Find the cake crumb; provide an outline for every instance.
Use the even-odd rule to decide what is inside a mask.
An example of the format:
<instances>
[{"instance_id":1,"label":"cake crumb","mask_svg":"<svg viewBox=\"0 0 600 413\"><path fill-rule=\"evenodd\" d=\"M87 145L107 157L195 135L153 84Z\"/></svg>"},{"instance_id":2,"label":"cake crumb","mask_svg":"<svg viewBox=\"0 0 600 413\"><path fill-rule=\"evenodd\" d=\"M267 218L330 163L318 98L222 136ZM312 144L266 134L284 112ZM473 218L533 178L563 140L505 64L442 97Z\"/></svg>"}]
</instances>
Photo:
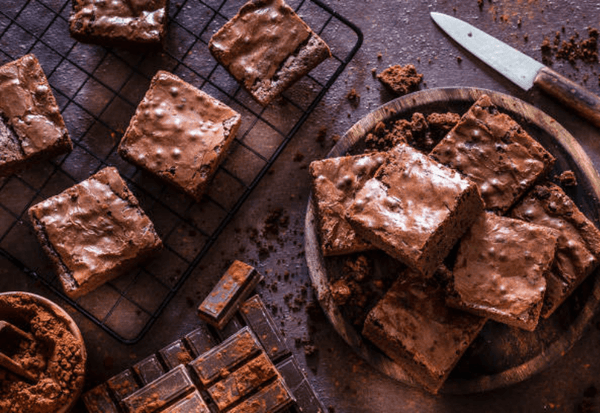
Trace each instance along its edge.
<instances>
[{"instance_id":1,"label":"cake crumb","mask_svg":"<svg viewBox=\"0 0 600 413\"><path fill-rule=\"evenodd\" d=\"M360 102L360 95L356 90L355 88L352 88L346 97L350 103L352 107L357 108Z\"/></svg>"},{"instance_id":2,"label":"cake crumb","mask_svg":"<svg viewBox=\"0 0 600 413\"><path fill-rule=\"evenodd\" d=\"M567 171L564 171L559 175L555 177L559 182L565 186L577 186L577 180L575 175L574 172L570 170L565 170Z\"/></svg>"},{"instance_id":3,"label":"cake crumb","mask_svg":"<svg viewBox=\"0 0 600 413\"><path fill-rule=\"evenodd\" d=\"M423 75L418 73L414 65L410 64L405 66L397 65L391 66L376 76L383 84L397 94L401 96L413 91L416 90L423 79Z\"/></svg>"}]
</instances>

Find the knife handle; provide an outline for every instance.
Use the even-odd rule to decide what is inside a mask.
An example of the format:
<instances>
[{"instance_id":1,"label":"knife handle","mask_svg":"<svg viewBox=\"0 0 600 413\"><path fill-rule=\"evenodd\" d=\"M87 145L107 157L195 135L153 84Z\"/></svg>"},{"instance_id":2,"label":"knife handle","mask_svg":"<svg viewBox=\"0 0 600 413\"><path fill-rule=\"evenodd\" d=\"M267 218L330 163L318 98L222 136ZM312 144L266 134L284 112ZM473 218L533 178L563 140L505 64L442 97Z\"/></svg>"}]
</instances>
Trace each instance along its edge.
<instances>
[{"instance_id":1,"label":"knife handle","mask_svg":"<svg viewBox=\"0 0 600 413\"><path fill-rule=\"evenodd\" d=\"M556 98L563 103L569 106L582 116L586 118L600 128L600 97L590 92L581 86L552 70L546 67L540 70L534 80L534 84L538 86L546 92Z\"/></svg>"}]
</instances>

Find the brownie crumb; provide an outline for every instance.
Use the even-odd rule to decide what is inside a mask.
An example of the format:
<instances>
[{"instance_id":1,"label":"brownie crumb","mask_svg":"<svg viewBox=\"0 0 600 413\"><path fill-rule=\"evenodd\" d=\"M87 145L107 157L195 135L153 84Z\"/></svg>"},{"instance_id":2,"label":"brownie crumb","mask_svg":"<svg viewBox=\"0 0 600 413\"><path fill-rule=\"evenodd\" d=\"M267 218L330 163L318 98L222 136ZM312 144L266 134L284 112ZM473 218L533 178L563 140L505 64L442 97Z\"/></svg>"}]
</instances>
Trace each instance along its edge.
<instances>
[{"instance_id":1,"label":"brownie crumb","mask_svg":"<svg viewBox=\"0 0 600 413\"><path fill-rule=\"evenodd\" d=\"M546 36L541 46L542 56L544 63L550 62L554 54L555 59L567 61L573 65L580 61L592 64L598 62L598 39L600 34L597 28L588 28L588 38L581 39L579 33L575 32L568 40L561 40L561 32L556 31L552 44Z\"/></svg>"},{"instance_id":2,"label":"brownie crumb","mask_svg":"<svg viewBox=\"0 0 600 413\"><path fill-rule=\"evenodd\" d=\"M463 60L462 57L458 56L456 58L458 64L459 62L459 65L462 61Z\"/></svg>"},{"instance_id":3,"label":"brownie crumb","mask_svg":"<svg viewBox=\"0 0 600 413\"><path fill-rule=\"evenodd\" d=\"M423 75L418 73L414 65L410 64L403 66L399 65L391 66L378 75L377 78L387 87L397 94L401 96L413 91L416 90L423 79Z\"/></svg>"},{"instance_id":4,"label":"brownie crumb","mask_svg":"<svg viewBox=\"0 0 600 413\"><path fill-rule=\"evenodd\" d=\"M555 177L559 182L565 186L576 186L577 184L577 180L575 175L573 171L569 170L565 170L567 171L564 171L559 175Z\"/></svg>"},{"instance_id":5,"label":"brownie crumb","mask_svg":"<svg viewBox=\"0 0 600 413\"><path fill-rule=\"evenodd\" d=\"M543 41L541 45L542 61L544 64L549 65L552 63L552 46L548 38L546 36Z\"/></svg>"},{"instance_id":6,"label":"brownie crumb","mask_svg":"<svg viewBox=\"0 0 600 413\"><path fill-rule=\"evenodd\" d=\"M477 0L477 4L480 9L483 9L484 4L483 0Z\"/></svg>"},{"instance_id":7,"label":"brownie crumb","mask_svg":"<svg viewBox=\"0 0 600 413\"><path fill-rule=\"evenodd\" d=\"M357 89L352 88L346 97L350 103L352 107L357 108L360 102L360 94L355 90Z\"/></svg>"},{"instance_id":8,"label":"brownie crumb","mask_svg":"<svg viewBox=\"0 0 600 413\"><path fill-rule=\"evenodd\" d=\"M283 208L276 208L270 211L265 221L263 232L265 234L279 235L281 229L286 229L289 225L289 215L285 214Z\"/></svg>"}]
</instances>

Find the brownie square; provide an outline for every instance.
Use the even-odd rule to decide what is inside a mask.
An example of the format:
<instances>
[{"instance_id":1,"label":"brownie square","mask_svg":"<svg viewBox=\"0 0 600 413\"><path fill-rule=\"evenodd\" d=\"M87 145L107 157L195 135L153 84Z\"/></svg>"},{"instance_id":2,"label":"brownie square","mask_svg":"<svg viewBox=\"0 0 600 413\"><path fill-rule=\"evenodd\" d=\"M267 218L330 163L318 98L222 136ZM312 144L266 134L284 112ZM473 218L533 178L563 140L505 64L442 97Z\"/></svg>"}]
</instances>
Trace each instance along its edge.
<instances>
[{"instance_id":1,"label":"brownie square","mask_svg":"<svg viewBox=\"0 0 600 413\"><path fill-rule=\"evenodd\" d=\"M415 149L405 144L400 144L388 152L388 156L373 178L367 181L356 195L354 201L347 210L346 217L358 234L375 246L427 277L433 274L454 245L483 211L483 204L476 185L455 171L444 166Z\"/></svg>"},{"instance_id":2,"label":"brownie square","mask_svg":"<svg viewBox=\"0 0 600 413\"><path fill-rule=\"evenodd\" d=\"M353 201L355 194L367 180L371 178L383 162L386 154L380 153L373 154L332 158L315 161L310 164L310 172L312 180L313 200L317 212L322 252L324 256L329 256L347 254L373 249L373 246L358 236L354 230L346 220L345 215L346 210Z\"/></svg>"},{"instance_id":3,"label":"brownie square","mask_svg":"<svg viewBox=\"0 0 600 413\"><path fill-rule=\"evenodd\" d=\"M251 0L243 6L234 17L212 36L209 43L210 52L251 95L262 105L267 105L278 95L331 55L329 48L323 40L309 28L283 0Z\"/></svg>"},{"instance_id":4,"label":"brownie square","mask_svg":"<svg viewBox=\"0 0 600 413\"><path fill-rule=\"evenodd\" d=\"M155 231L152 223L139 206L137 199L131 193L115 168L107 167L89 178L57 195L33 206L29 210L29 215L38 239L45 252L49 257L67 295L74 299L86 294L106 282L128 271L162 247L162 243Z\"/></svg>"},{"instance_id":5,"label":"brownie square","mask_svg":"<svg viewBox=\"0 0 600 413\"><path fill-rule=\"evenodd\" d=\"M30 54L0 67L0 176L6 176L26 167L44 158L49 158L72 150L72 143L69 137L68 132L46 77L36 57Z\"/></svg>"},{"instance_id":6,"label":"brownie square","mask_svg":"<svg viewBox=\"0 0 600 413\"><path fill-rule=\"evenodd\" d=\"M129 46L152 45L159 45L165 38L169 0L108 0L104 1L90 0L72 0L72 10L69 21L69 27L72 38L85 43L96 43L104 45Z\"/></svg>"},{"instance_id":7,"label":"brownie square","mask_svg":"<svg viewBox=\"0 0 600 413\"><path fill-rule=\"evenodd\" d=\"M600 232L588 218L581 212L570 198L556 184L546 183L535 187L512 209L511 216L525 221L555 229L559 234L555 262L552 268L546 275L547 288L541 315L545 318L549 317L572 292L598 265L600 258Z\"/></svg>"},{"instance_id":8,"label":"brownie square","mask_svg":"<svg viewBox=\"0 0 600 413\"><path fill-rule=\"evenodd\" d=\"M460 242L448 299L449 305L510 325L531 331L537 326L546 288L545 275L553 265L559 233L553 229L506 217L488 212L480 216Z\"/></svg>"},{"instance_id":9,"label":"brownie square","mask_svg":"<svg viewBox=\"0 0 600 413\"><path fill-rule=\"evenodd\" d=\"M504 213L532 186L536 180L547 173L552 167L555 161L554 157L548 152L508 115L500 113L487 95L481 96L442 141L433 149L431 156L443 164L457 170L474 181L478 185L487 210Z\"/></svg>"},{"instance_id":10,"label":"brownie square","mask_svg":"<svg viewBox=\"0 0 600 413\"><path fill-rule=\"evenodd\" d=\"M445 306L445 290L435 277L424 280L406 269L385 295L369 313L363 328L363 335L372 342L389 357L404 368L407 373L430 392L437 393L453 368L484 325L487 319Z\"/></svg>"},{"instance_id":11,"label":"brownie square","mask_svg":"<svg viewBox=\"0 0 600 413\"><path fill-rule=\"evenodd\" d=\"M127 129L119 146L119 153L124 159L175 186L196 200L200 200L209 181L224 158L235 136L241 122L241 116L236 112L216 99L192 86L171 73L160 71L152 79L150 87L136 111Z\"/></svg>"}]
</instances>

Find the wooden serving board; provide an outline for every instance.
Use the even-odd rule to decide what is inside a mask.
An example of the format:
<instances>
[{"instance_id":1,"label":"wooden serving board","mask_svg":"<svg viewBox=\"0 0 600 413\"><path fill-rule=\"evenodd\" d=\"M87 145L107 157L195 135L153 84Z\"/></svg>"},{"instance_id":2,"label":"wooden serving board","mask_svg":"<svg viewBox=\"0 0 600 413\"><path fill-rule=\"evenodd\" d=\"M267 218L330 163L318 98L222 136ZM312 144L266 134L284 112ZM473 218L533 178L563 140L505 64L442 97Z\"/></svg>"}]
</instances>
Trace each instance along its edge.
<instances>
[{"instance_id":1,"label":"wooden serving board","mask_svg":"<svg viewBox=\"0 0 600 413\"><path fill-rule=\"evenodd\" d=\"M582 335L600 305L600 281L598 271L588 277L550 318L542 319L535 332L528 332L491 321L486 324L479 336L461 359L442 388L441 393L463 394L485 391L518 383L532 376L549 366L567 352ZM336 157L351 153L360 153L364 138L379 122L394 119L410 119L413 112L429 113L450 111L462 114L483 94L487 94L498 108L512 117L532 136L557 158L556 166L549 176L554 176L565 170L573 170L579 184L575 187L563 188L574 200L583 213L598 226L598 200L600 196L600 177L582 148L573 136L554 120L538 109L516 98L493 91L470 88L446 88L421 91L394 100L382 106L359 121L343 136L327 156ZM362 337L333 300L329 288L329 275L342 269L344 257L323 257L320 249L314 208L310 198L305 221L305 250L311 280L321 306L336 330L355 351L374 367L390 377L410 385L415 384L399 365L395 363ZM376 273L391 273L391 278L398 269L391 260L375 258L374 263Z\"/></svg>"}]
</instances>

